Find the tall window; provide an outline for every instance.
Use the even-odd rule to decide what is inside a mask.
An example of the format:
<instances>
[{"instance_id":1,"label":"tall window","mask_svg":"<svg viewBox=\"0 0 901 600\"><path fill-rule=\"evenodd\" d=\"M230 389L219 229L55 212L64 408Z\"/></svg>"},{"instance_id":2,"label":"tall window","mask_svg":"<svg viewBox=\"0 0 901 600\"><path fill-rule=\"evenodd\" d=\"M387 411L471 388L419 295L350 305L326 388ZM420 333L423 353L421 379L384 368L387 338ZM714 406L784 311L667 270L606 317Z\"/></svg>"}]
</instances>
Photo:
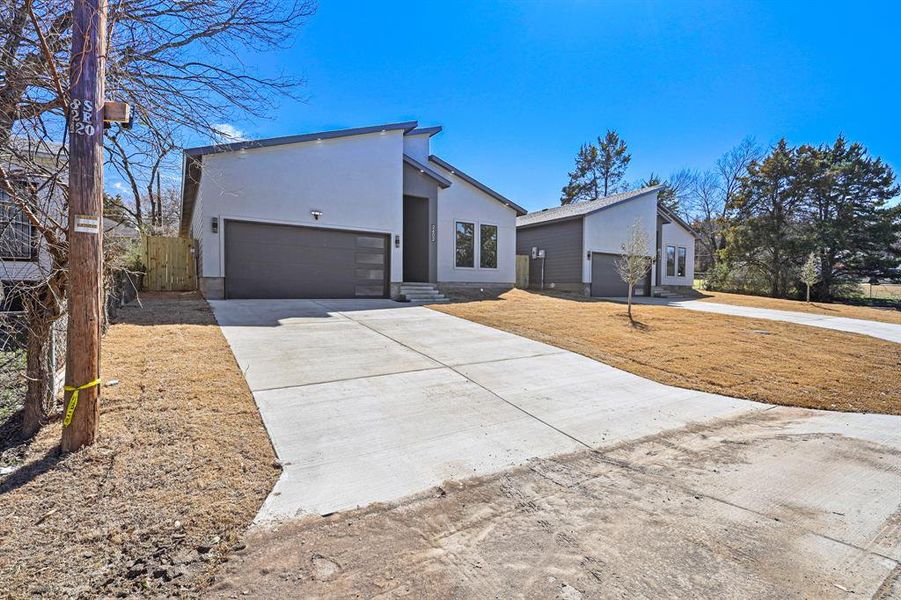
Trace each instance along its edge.
<instances>
[{"instance_id":1,"label":"tall window","mask_svg":"<svg viewBox=\"0 0 901 600\"><path fill-rule=\"evenodd\" d=\"M31 223L19 207L15 205L5 192L0 191L0 259L13 260L36 260L36 246Z\"/></svg>"},{"instance_id":2,"label":"tall window","mask_svg":"<svg viewBox=\"0 0 901 600\"><path fill-rule=\"evenodd\" d=\"M494 225L483 225L480 225L480 268L497 269L498 238L498 228Z\"/></svg>"},{"instance_id":3,"label":"tall window","mask_svg":"<svg viewBox=\"0 0 901 600\"><path fill-rule=\"evenodd\" d=\"M475 244L475 226L473 223L461 222L456 222L455 245L455 263L456 267L463 267L474 268Z\"/></svg>"},{"instance_id":4,"label":"tall window","mask_svg":"<svg viewBox=\"0 0 901 600\"><path fill-rule=\"evenodd\" d=\"M676 250L674 246L666 246L666 276L675 276L675 254Z\"/></svg>"},{"instance_id":5,"label":"tall window","mask_svg":"<svg viewBox=\"0 0 901 600\"><path fill-rule=\"evenodd\" d=\"M678 247L678 268L677 273L679 277L684 277L686 273L686 248L682 247Z\"/></svg>"}]
</instances>

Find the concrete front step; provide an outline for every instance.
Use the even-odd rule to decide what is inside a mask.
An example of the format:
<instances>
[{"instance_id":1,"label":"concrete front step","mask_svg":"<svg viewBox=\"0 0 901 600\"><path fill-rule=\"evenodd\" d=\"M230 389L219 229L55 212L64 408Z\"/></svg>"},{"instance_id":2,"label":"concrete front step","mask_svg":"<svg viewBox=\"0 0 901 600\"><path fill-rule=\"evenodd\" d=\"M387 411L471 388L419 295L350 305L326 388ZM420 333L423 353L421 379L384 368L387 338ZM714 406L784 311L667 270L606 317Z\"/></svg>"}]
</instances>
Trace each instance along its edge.
<instances>
[{"instance_id":1,"label":"concrete front step","mask_svg":"<svg viewBox=\"0 0 901 600\"><path fill-rule=\"evenodd\" d=\"M404 297L408 300L423 301L434 300L447 299L443 294L404 294Z\"/></svg>"},{"instance_id":2,"label":"concrete front step","mask_svg":"<svg viewBox=\"0 0 901 600\"><path fill-rule=\"evenodd\" d=\"M400 292L404 299L411 302L424 303L435 303L446 302L449 300L439 290L435 284L426 282L410 282L408 283L401 283L400 288Z\"/></svg>"}]
</instances>

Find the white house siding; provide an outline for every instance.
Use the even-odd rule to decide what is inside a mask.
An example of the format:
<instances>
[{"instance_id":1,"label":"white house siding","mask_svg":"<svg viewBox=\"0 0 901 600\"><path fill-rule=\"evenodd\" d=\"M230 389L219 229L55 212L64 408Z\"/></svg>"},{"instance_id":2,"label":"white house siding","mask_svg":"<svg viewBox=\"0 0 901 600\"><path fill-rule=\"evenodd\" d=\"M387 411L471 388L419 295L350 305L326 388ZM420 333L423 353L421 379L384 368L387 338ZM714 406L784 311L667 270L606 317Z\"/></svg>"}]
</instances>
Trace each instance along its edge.
<instances>
[{"instance_id":1,"label":"white house siding","mask_svg":"<svg viewBox=\"0 0 901 600\"><path fill-rule=\"evenodd\" d=\"M200 277L224 277L224 220L231 219L383 233L391 234L391 282L402 281L402 255L392 239L403 232L402 130L206 155L202 158L203 171L192 223L193 235L200 242ZM210 224L212 217L219 218L219 233L213 233ZM310 214L313 209L322 210L322 216L317 220Z\"/></svg>"},{"instance_id":2,"label":"white house siding","mask_svg":"<svg viewBox=\"0 0 901 600\"><path fill-rule=\"evenodd\" d=\"M0 280L9 282L18 281L35 281L43 279L46 275L49 268L49 259L44 252L40 252L39 256L42 264L37 261L22 261L4 260L0 261Z\"/></svg>"},{"instance_id":3,"label":"white house siding","mask_svg":"<svg viewBox=\"0 0 901 600\"><path fill-rule=\"evenodd\" d=\"M694 237L680 225L676 223L670 223L662 225L661 257L661 285L686 286L692 286L694 278L694 258L695 254L694 243ZM686 248L686 273L684 277L672 276L666 276L666 246L673 246L677 248L676 254L677 258L676 272L678 272L678 247Z\"/></svg>"},{"instance_id":4,"label":"white house siding","mask_svg":"<svg viewBox=\"0 0 901 600\"><path fill-rule=\"evenodd\" d=\"M43 239L38 235L38 259L33 261L11 260L0 260L0 280L8 284L20 281L40 281L46 278L50 273L52 262ZM58 186L54 186L55 194L51 197L46 188L42 188L41 196L38 202L44 211L59 222L66 222L67 214L64 210L64 199ZM52 171L59 167L55 155L39 153L33 157L36 163ZM16 164L4 158L3 163L7 171L13 171L21 168ZM62 177L64 183L67 179L65 173Z\"/></svg>"},{"instance_id":5,"label":"white house siding","mask_svg":"<svg viewBox=\"0 0 901 600\"><path fill-rule=\"evenodd\" d=\"M655 253L657 208L657 192L653 191L587 215L583 221L583 239L582 268L583 282L591 283L591 262L587 251L603 253L621 254L621 245L626 241L633 223L638 219L646 230L649 243L647 254L653 257Z\"/></svg>"},{"instance_id":6,"label":"white house siding","mask_svg":"<svg viewBox=\"0 0 901 600\"><path fill-rule=\"evenodd\" d=\"M516 229L516 214L514 210L457 176L433 163L428 164L451 181L453 185L438 192L438 256L437 273L439 283L481 283L513 285L515 278ZM498 229L498 269L484 269L479 267L479 242L477 236L476 245L475 268L456 268L455 263L455 224L459 221L475 223L477 233L481 224L497 225Z\"/></svg>"}]
</instances>

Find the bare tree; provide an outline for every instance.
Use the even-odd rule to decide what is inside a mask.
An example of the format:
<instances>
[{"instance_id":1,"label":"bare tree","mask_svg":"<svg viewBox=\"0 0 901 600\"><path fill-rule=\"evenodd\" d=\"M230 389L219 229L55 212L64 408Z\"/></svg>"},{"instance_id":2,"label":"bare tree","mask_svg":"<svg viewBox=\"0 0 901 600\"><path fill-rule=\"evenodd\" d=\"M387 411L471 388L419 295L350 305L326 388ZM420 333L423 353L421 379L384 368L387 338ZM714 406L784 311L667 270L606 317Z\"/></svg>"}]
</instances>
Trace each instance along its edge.
<instances>
[{"instance_id":1,"label":"bare tree","mask_svg":"<svg viewBox=\"0 0 901 600\"><path fill-rule=\"evenodd\" d=\"M246 115L266 115L278 98L297 97L301 79L283 76L265 77L241 59L246 52L284 47L315 8L311 0L111 0L109 4L106 99L130 103L136 122L134 129L107 129L108 165L126 179L134 197L130 209L135 219L161 228L171 204L171 183L167 183L166 170L180 139L189 132L215 140L218 123ZM47 415L52 379L44 358L52 325L65 311L68 253L66 224L68 209L66 134L68 93L63 84L71 48L72 0L10 0L0 7L0 186L5 202L27 221L34 233L38 270L17 284L16 293L22 294L28 331L27 391L22 432L30 437ZM53 148L50 159L35 148Z\"/></svg>"},{"instance_id":2,"label":"bare tree","mask_svg":"<svg viewBox=\"0 0 901 600\"><path fill-rule=\"evenodd\" d=\"M20 248L19 257L35 259L28 278L18 277L6 293L19 297L23 308L26 343L26 391L20 431L24 437L32 437L53 407L52 383L56 367L49 362L49 348L53 324L64 312L67 280L68 248L63 216L65 210L67 189L64 184L65 149L40 140L36 131L31 138L21 137L8 139L0 169L0 193L8 219L19 218L25 225L27 247ZM16 238L4 230L0 242L5 246L16 242ZM3 255L10 256L8 249Z\"/></svg>"},{"instance_id":3,"label":"bare tree","mask_svg":"<svg viewBox=\"0 0 901 600\"><path fill-rule=\"evenodd\" d=\"M128 184L132 201L119 203L119 207L126 214L139 230L147 232L157 232L163 228L163 213L164 191L168 193L172 186L171 182L164 183L164 179L177 168L175 157L177 145L171 132L164 131L156 127L148 127L139 133L140 139L122 140L127 135L132 133L121 129L107 136L107 163Z\"/></svg>"},{"instance_id":4,"label":"bare tree","mask_svg":"<svg viewBox=\"0 0 901 600\"><path fill-rule=\"evenodd\" d=\"M621 246L621 254L615 261L615 267L620 277L628 286L627 305L627 312L630 323L634 325L634 321L632 313L632 299L634 286L643 280L651 269L653 258L649 255L650 243L649 236L640 218L634 221L630 228L626 239Z\"/></svg>"},{"instance_id":5,"label":"bare tree","mask_svg":"<svg viewBox=\"0 0 901 600\"><path fill-rule=\"evenodd\" d=\"M695 174L686 185L687 213L699 237L699 242L702 251L698 253L702 260L710 262L706 265L701 265L704 270L717 264L720 252L726 245L725 231L740 186L741 178L747 174L748 167L763 156L762 150L752 137L746 137L736 146L720 157L712 170Z\"/></svg>"}]
</instances>

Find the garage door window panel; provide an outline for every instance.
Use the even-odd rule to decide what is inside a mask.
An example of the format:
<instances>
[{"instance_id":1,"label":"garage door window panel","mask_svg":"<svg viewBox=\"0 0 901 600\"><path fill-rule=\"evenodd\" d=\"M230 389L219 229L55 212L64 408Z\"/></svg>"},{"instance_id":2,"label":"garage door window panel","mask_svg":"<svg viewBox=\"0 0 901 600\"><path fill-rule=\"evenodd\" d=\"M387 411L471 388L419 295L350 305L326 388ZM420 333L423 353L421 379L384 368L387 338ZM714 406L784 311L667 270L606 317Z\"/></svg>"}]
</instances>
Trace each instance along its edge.
<instances>
[{"instance_id":1,"label":"garage door window panel","mask_svg":"<svg viewBox=\"0 0 901 600\"><path fill-rule=\"evenodd\" d=\"M455 227L455 266L458 268L475 268L475 227L474 223L457 221Z\"/></svg>"},{"instance_id":2,"label":"garage door window panel","mask_svg":"<svg viewBox=\"0 0 901 600\"><path fill-rule=\"evenodd\" d=\"M480 224L480 268L491 269L497 269L498 253L498 228L496 225L484 224Z\"/></svg>"}]
</instances>

